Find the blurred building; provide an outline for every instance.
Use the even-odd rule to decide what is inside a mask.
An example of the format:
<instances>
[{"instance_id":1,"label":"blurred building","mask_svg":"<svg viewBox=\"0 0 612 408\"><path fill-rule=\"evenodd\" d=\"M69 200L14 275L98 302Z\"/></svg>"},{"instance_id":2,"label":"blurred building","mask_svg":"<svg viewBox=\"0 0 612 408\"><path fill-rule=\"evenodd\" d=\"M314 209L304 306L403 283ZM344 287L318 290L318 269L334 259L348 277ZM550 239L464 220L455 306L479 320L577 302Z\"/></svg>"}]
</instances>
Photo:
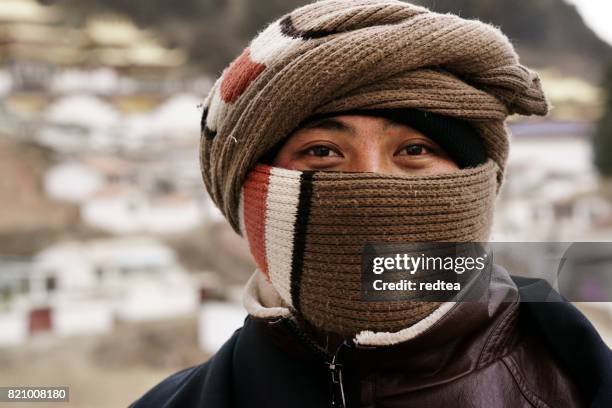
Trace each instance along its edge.
<instances>
[{"instance_id":1,"label":"blurred building","mask_svg":"<svg viewBox=\"0 0 612 408\"><path fill-rule=\"evenodd\" d=\"M193 230L205 222L204 213L200 208L198 201L186 194L177 192L160 195L150 195L141 190L121 188L110 188L98 192L83 204L81 208L81 217L84 224L115 234L149 233L158 234L168 234Z\"/></svg>"},{"instance_id":2,"label":"blurred building","mask_svg":"<svg viewBox=\"0 0 612 408\"><path fill-rule=\"evenodd\" d=\"M104 92L107 86L121 87L125 91L140 87L147 87L149 91L157 92L166 85L158 80L169 75L186 63L186 53L180 48L169 49L152 31L139 28L126 16L92 16L82 27L68 26L62 9L57 6L45 6L34 0L3 0L0 9L0 65L8 65L13 79L13 88L22 91L42 89L64 91L79 84L84 88L92 88L86 82L93 79L98 89ZM118 81L111 70L137 78L136 82L127 80Z\"/></svg>"},{"instance_id":3,"label":"blurred building","mask_svg":"<svg viewBox=\"0 0 612 408\"><path fill-rule=\"evenodd\" d=\"M544 121L515 123L511 125L512 139L506 179L495 215L494 240L499 241L566 241L597 240L608 241L612 239L612 202L602 193L600 180L592 164L590 135L593 130L588 122L560 121Z\"/></svg>"},{"instance_id":4,"label":"blurred building","mask_svg":"<svg viewBox=\"0 0 612 408\"><path fill-rule=\"evenodd\" d=\"M163 46L152 32L136 27L128 18L113 16L92 18L83 29L88 39L87 49L88 53L88 62L93 65L115 68L120 71L138 74L155 74L164 73L171 69L181 67L186 61L186 53L180 49L169 49Z\"/></svg>"},{"instance_id":5,"label":"blurred building","mask_svg":"<svg viewBox=\"0 0 612 408\"><path fill-rule=\"evenodd\" d=\"M242 327L247 314L243 306L238 302L230 302L204 301L200 307L198 315L198 344L201 350L207 353L213 354L231 337L235 330Z\"/></svg>"},{"instance_id":6,"label":"blurred building","mask_svg":"<svg viewBox=\"0 0 612 408\"><path fill-rule=\"evenodd\" d=\"M195 230L205 222L216 220L216 215L207 203L203 202L204 194L196 159L182 167L193 171L181 171L180 161L160 162L134 162L112 156L89 154L78 160L67 160L50 168L45 175L43 181L43 188L47 196L55 200L79 205L81 221L84 225L113 234L123 235L137 233L170 234Z\"/></svg>"},{"instance_id":7,"label":"blurred building","mask_svg":"<svg viewBox=\"0 0 612 408\"><path fill-rule=\"evenodd\" d=\"M115 321L141 321L191 315L196 312L198 303L198 289L191 277L180 265L171 249L151 238L128 237L130 238L94 240L87 242L67 242L59 243L40 252L32 261L12 260L2 262L0 274L0 345L20 344L30 338L41 335L62 337L77 334L94 334L111 330Z\"/></svg>"},{"instance_id":8,"label":"blurred building","mask_svg":"<svg viewBox=\"0 0 612 408\"><path fill-rule=\"evenodd\" d=\"M69 66L83 63L86 59L81 47L87 42L85 36L76 29L62 25L62 15L60 9L50 6L44 6L33 0L3 0L0 10L0 64L10 64L16 87L27 89L41 87L50 81L54 71L53 67Z\"/></svg>"}]
</instances>

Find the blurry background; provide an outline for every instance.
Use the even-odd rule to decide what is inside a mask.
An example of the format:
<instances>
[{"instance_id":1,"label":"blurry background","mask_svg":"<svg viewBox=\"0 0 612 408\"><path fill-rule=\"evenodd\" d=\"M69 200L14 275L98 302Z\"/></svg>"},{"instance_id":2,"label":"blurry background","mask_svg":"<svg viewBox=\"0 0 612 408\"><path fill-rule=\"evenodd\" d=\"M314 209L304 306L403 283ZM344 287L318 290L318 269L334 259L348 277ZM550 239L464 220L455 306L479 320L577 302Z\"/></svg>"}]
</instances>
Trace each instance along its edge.
<instances>
[{"instance_id":1,"label":"blurry background","mask_svg":"<svg viewBox=\"0 0 612 408\"><path fill-rule=\"evenodd\" d=\"M245 317L239 302L241 287L254 269L244 243L226 226L204 191L197 160L201 104L214 79L264 25L305 2L296 0L249 1L245 0L0 0L0 341L0 386L71 386L71 407L124 407L167 375L206 360ZM519 0L440 0L418 2L441 12L449 12L499 25L516 46L523 62L539 71L554 108L548 118L512 120L513 141L507 179L496 213L494 240L502 241L612 241L612 122L612 29L606 18L612 15L609 1ZM608 305L580 305L611 344L612 320Z\"/></svg>"}]
</instances>

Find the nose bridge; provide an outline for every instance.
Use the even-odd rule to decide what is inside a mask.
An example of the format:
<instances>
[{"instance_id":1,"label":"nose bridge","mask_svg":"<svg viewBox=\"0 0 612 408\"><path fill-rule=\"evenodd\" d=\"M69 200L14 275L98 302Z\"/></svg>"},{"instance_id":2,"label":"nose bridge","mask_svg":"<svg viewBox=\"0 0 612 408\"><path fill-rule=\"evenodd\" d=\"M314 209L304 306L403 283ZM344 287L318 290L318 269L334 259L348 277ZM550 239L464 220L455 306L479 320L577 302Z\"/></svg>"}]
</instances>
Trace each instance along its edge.
<instances>
[{"instance_id":1,"label":"nose bridge","mask_svg":"<svg viewBox=\"0 0 612 408\"><path fill-rule=\"evenodd\" d=\"M375 129L368 129L370 130L360 135L360 142L355 150L351 171L358 172L371 172L384 173L390 171L388 170L389 162L385 156L383 139L385 135L377 134Z\"/></svg>"},{"instance_id":2,"label":"nose bridge","mask_svg":"<svg viewBox=\"0 0 612 408\"><path fill-rule=\"evenodd\" d=\"M366 150L362 150L358 152L354 165L353 171L362 172L384 172L384 162L378 149L368 149Z\"/></svg>"}]
</instances>

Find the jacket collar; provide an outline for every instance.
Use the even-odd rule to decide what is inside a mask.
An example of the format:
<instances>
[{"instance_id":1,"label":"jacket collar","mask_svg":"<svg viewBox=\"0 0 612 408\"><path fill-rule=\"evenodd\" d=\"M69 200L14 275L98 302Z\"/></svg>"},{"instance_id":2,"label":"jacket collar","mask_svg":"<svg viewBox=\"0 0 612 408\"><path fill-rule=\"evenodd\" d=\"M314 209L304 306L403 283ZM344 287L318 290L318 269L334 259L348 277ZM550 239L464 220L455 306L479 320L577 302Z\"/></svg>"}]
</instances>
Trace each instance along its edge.
<instances>
[{"instance_id":1,"label":"jacket collar","mask_svg":"<svg viewBox=\"0 0 612 408\"><path fill-rule=\"evenodd\" d=\"M255 272L247 284L243 300L251 319L266 331L277 346L295 357L310 361L322 361L329 366L335 361L341 361L345 368L359 376L366 376L374 372L403 372L406 377L402 381L404 391L415 390L451 381L487 365L509 352L516 343L519 335L517 327L519 304L518 290L506 270L493 265L489 279L477 281L470 289L482 294L482 301L468 302L444 303L424 320L412 326L394 333L366 332L359 333L352 341L351 348L340 349L334 354L313 346L313 340L300 327L291 311L283 302L272 286L259 271Z\"/></svg>"},{"instance_id":2,"label":"jacket collar","mask_svg":"<svg viewBox=\"0 0 612 408\"><path fill-rule=\"evenodd\" d=\"M267 319L292 318L292 312L284 303L281 298L272 285L258 269L257 269L247 282L243 296L243 304L249 315L258 319ZM365 346L387 346L401 343L414 338L418 336L432 327L447 313L456 306L456 302L445 302L428 316L414 325L394 333L365 331L358 333L353 340L355 344Z\"/></svg>"}]
</instances>

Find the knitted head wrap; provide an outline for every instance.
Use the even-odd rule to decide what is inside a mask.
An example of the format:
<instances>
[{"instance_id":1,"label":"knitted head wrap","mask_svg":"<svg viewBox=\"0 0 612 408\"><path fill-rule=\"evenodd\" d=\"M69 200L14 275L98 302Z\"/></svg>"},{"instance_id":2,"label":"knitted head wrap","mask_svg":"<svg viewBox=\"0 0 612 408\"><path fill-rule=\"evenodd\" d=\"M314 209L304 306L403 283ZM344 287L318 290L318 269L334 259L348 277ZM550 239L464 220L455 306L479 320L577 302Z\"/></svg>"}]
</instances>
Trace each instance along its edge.
<instances>
[{"instance_id":1,"label":"knitted head wrap","mask_svg":"<svg viewBox=\"0 0 612 408\"><path fill-rule=\"evenodd\" d=\"M510 42L498 29L478 21L466 20L454 15L434 13L425 8L394 0L325 0L301 7L275 21L262 31L216 81L204 103L200 158L203 178L210 195L235 230L239 232L238 206L241 189L248 172L265 152L290 133L301 121L315 113L336 112L354 109L413 108L467 120L475 127L484 140L488 155L498 165L497 180L500 186L508 151L508 135L503 121L510 114L547 114L547 105L537 74L522 66Z\"/></svg>"},{"instance_id":2,"label":"knitted head wrap","mask_svg":"<svg viewBox=\"0 0 612 408\"><path fill-rule=\"evenodd\" d=\"M365 301L360 298L360 254L365 242L486 241L489 235L495 196L501 184L508 151L508 136L503 120L512 113L545 115L548 107L537 75L519 64L517 56L507 38L495 28L482 23L430 12L426 9L395 0L326 0L304 6L277 20L260 33L218 79L206 99L202 118L201 163L203 178L210 195L237 232L246 237L258 267L289 306L320 330L351 336L363 330L397 331L423 319L440 304L409 300ZM420 176L393 176L371 173L293 171L259 164L263 156L310 116L329 113L402 108L437 114L469 122L485 143L487 162L447 174ZM448 137L460 137L462 132L449 132Z\"/></svg>"}]
</instances>

